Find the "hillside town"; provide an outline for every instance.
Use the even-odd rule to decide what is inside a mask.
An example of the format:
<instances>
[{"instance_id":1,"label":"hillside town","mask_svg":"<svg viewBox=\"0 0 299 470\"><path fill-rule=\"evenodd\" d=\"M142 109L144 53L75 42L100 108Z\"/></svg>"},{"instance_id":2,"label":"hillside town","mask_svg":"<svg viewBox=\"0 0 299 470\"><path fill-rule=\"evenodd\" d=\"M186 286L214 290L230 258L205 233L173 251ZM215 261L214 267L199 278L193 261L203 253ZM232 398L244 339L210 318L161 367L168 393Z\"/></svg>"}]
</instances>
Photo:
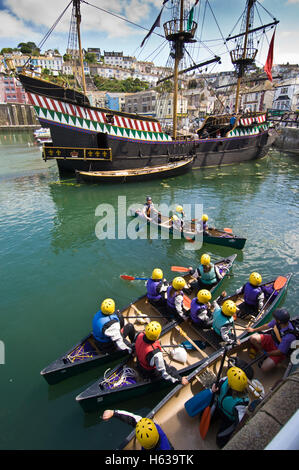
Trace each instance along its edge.
<instances>
[{"instance_id":1,"label":"hillside town","mask_svg":"<svg viewBox=\"0 0 299 470\"><path fill-rule=\"evenodd\" d=\"M122 51L103 51L97 47L84 50L84 70L88 97L91 105L129 113L135 113L158 118L166 128L171 125L173 110L173 96L170 85L161 87L157 83L161 78L169 73L169 68L157 66L152 62L139 61L134 57L125 56ZM187 129L198 126L199 121L205 116L216 112L225 113L232 112L235 96L236 74L232 71L209 73L205 70L195 72L181 80L179 85L178 114L181 129ZM254 66L242 86L240 108L249 112L272 110L282 112L299 110L299 66L291 64L272 65L273 81L269 81L264 71ZM20 72L24 66L30 62L31 70L47 79L63 79L66 85L74 80L71 50L62 55L56 50L47 50L41 55L24 54L21 50L3 49L0 58L0 103L28 103L26 95L20 83L10 71ZM129 91L117 91L120 83L125 83ZM134 85L132 92L128 87L129 82Z\"/></svg>"}]
</instances>

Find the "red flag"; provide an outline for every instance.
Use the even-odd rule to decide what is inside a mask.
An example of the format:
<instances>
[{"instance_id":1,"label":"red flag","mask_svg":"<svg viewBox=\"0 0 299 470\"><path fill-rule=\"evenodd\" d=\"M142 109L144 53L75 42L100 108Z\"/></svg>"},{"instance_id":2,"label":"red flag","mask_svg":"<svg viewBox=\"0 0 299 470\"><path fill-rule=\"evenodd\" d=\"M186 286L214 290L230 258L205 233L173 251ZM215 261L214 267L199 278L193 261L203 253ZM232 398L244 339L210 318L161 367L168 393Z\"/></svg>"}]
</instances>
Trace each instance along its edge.
<instances>
[{"instance_id":1,"label":"red flag","mask_svg":"<svg viewBox=\"0 0 299 470\"><path fill-rule=\"evenodd\" d=\"M275 29L270 43L267 59L264 67L264 71L265 71L267 75L269 80L272 82L272 71L271 73L273 62L273 54L274 42L274 38L276 30Z\"/></svg>"}]
</instances>

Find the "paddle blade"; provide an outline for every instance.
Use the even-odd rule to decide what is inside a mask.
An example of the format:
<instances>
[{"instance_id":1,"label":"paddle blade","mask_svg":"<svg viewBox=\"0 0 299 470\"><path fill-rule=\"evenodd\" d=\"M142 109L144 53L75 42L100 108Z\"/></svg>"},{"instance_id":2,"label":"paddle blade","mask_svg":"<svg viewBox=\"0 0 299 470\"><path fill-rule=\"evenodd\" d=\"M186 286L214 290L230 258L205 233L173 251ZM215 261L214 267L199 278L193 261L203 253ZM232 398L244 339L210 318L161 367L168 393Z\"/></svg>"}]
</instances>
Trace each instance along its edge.
<instances>
[{"instance_id":1,"label":"paddle blade","mask_svg":"<svg viewBox=\"0 0 299 470\"><path fill-rule=\"evenodd\" d=\"M201 438L204 440L208 431L210 425L211 415L211 408L212 407L208 406L204 409L200 422L199 430L200 432Z\"/></svg>"},{"instance_id":2,"label":"paddle blade","mask_svg":"<svg viewBox=\"0 0 299 470\"><path fill-rule=\"evenodd\" d=\"M183 297L183 302L184 306L186 309L190 309L191 305L191 299L185 295Z\"/></svg>"},{"instance_id":3,"label":"paddle blade","mask_svg":"<svg viewBox=\"0 0 299 470\"><path fill-rule=\"evenodd\" d=\"M232 233L232 229L230 228L224 228L223 230L228 233Z\"/></svg>"},{"instance_id":4,"label":"paddle blade","mask_svg":"<svg viewBox=\"0 0 299 470\"><path fill-rule=\"evenodd\" d=\"M190 417L194 417L208 406L211 400L212 393L210 389L205 389L186 401L184 405L187 413Z\"/></svg>"},{"instance_id":5,"label":"paddle blade","mask_svg":"<svg viewBox=\"0 0 299 470\"><path fill-rule=\"evenodd\" d=\"M287 282L287 278L282 276L280 276L275 280L274 285L274 289L276 290L280 290L286 283Z\"/></svg>"},{"instance_id":6,"label":"paddle blade","mask_svg":"<svg viewBox=\"0 0 299 470\"><path fill-rule=\"evenodd\" d=\"M126 280L135 280L135 277L127 275L120 275L120 278Z\"/></svg>"},{"instance_id":7,"label":"paddle blade","mask_svg":"<svg viewBox=\"0 0 299 470\"><path fill-rule=\"evenodd\" d=\"M178 272L189 272L189 268L177 266L171 266L171 271Z\"/></svg>"}]
</instances>

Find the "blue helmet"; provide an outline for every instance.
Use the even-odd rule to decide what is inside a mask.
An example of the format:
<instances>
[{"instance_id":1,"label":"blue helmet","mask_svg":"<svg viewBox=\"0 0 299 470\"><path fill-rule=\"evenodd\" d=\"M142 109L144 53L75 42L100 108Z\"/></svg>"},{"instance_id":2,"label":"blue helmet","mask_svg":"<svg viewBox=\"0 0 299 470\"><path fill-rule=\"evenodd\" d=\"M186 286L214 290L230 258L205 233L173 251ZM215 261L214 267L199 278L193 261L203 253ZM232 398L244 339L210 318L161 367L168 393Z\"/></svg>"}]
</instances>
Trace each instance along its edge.
<instances>
[{"instance_id":1,"label":"blue helmet","mask_svg":"<svg viewBox=\"0 0 299 470\"><path fill-rule=\"evenodd\" d=\"M283 323L287 323L290 319L290 315L287 309L283 308L279 308L281 309L276 309L273 313L273 317L277 320Z\"/></svg>"}]
</instances>

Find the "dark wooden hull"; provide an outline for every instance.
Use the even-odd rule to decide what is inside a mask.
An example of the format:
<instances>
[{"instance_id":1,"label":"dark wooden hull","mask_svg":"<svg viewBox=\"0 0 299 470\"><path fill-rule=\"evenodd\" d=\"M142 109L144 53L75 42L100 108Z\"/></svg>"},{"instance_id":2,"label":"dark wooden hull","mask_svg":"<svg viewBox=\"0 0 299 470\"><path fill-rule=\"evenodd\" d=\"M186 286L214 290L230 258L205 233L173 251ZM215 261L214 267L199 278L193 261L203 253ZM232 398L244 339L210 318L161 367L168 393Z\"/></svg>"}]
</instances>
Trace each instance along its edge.
<instances>
[{"instance_id":1,"label":"dark wooden hull","mask_svg":"<svg viewBox=\"0 0 299 470\"><path fill-rule=\"evenodd\" d=\"M193 158L157 167L139 168L133 170L105 171L100 172L92 171L85 172L76 170L76 177L78 182L109 184L112 183L125 183L145 181L149 180L173 177L183 174L191 170L193 162Z\"/></svg>"},{"instance_id":2,"label":"dark wooden hull","mask_svg":"<svg viewBox=\"0 0 299 470\"><path fill-rule=\"evenodd\" d=\"M155 166L191 156L195 157L193 168L195 170L207 167L236 164L260 158L265 156L273 140L266 125L259 128L256 133L244 132L241 128L237 136L192 140L172 140L169 135L163 132L157 119L125 113L117 112L102 108L96 108L91 106L81 93L68 90L40 79L20 74L19 78L28 94L31 103L35 108L39 120L42 126L50 129L53 147L91 149L109 149L112 154L112 159L98 158L94 155L86 158L70 157L63 155L50 157L57 160L58 169L62 173L80 171L98 171L131 169L149 166Z\"/></svg>"}]
</instances>

